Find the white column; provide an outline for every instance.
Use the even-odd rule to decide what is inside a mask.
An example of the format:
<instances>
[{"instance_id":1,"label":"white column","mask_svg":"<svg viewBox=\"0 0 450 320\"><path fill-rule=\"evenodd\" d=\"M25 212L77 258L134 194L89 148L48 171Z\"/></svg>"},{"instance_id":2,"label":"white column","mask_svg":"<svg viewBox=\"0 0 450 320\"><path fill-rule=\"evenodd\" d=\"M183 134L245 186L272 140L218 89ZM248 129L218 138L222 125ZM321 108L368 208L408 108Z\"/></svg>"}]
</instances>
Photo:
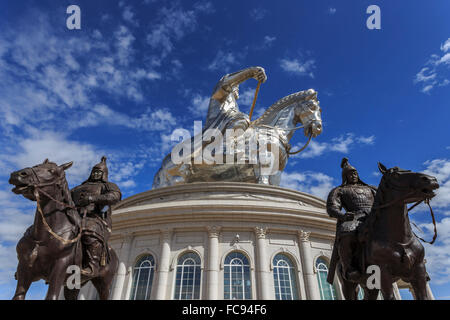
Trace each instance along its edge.
<instances>
[{"instance_id":1,"label":"white column","mask_svg":"<svg viewBox=\"0 0 450 320\"><path fill-rule=\"evenodd\" d=\"M122 299L123 293L124 285L127 273L127 263L128 263L132 240L133 240L133 233L126 233L122 235L122 244L119 257L119 264L115 284L113 289L112 300L118 300Z\"/></svg>"},{"instance_id":2,"label":"white column","mask_svg":"<svg viewBox=\"0 0 450 320\"><path fill-rule=\"evenodd\" d=\"M157 266L157 272L158 278L156 289L156 300L165 300L166 298L167 285L170 262L171 246L170 242L172 233L170 229L165 229L161 231L161 256L159 266Z\"/></svg>"},{"instance_id":3,"label":"white column","mask_svg":"<svg viewBox=\"0 0 450 320\"><path fill-rule=\"evenodd\" d=\"M259 290L259 295L258 299L267 300L274 299L273 295L270 289L270 262L268 259L266 249L267 245L266 240L266 234L267 228L257 227L256 226L255 231L257 239L257 267L256 271L258 276L257 278L259 282L258 286Z\"/></svg>"},{"instance_id":4,"label":"white column","mask_svg":"<svg viewBox=\"0 0 450 320\"><path fill-rule=\"evenodd\" d=\"M209 241L208 248L208 260L207 279L208 291L207 300L217 300L219 292L219 239L220 227L214 226L208 226L207 228Z\"/></svg>"},{"instance_id":5,"label":"white column","mask_svg":"<svg viewBox=\"0 0 450 320\"><path fill-rule=\"evenodd\" d=\"M127 268L125 281L124 284L124 288L125 288L123 297L124 296L125 297L124 299L128 300L131 294L131 289L133 281L133 270L134 266L133 265L129 265Z\"/></svg>"},{"instance_id":6,"label":"white column","mask_svg":"<svg viewBox=\"0 0 450 320\"><path fill-rule=\"evenodd\" d=\"M298 232L300 247L300 252L302 260L303 273L305 278L306 293L309 300L320 300L320 293L316 276L314 273L312 253L311 250L311 244L309 239L310 233L303 230L299 230Z\"/></svg>"}]
</instances>

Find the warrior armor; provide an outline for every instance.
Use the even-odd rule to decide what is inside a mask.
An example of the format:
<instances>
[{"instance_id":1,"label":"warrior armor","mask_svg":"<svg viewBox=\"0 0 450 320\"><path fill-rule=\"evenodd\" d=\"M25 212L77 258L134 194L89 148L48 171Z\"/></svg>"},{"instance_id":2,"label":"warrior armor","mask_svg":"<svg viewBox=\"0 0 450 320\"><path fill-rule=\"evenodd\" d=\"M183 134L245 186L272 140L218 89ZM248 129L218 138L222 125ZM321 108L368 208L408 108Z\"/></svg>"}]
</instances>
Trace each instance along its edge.
<instances>
[{"instance_id":1,"label":"warrior armor","mask_svg":"<svg viewBox=\"0 0 450 320\"><path fill-rule=\"evenodd\" d=\"M96 275L100 266L106 264L108 253L108 247L107 242L111 233L111 216L110 207L121 200L121 192L117 185L108 181L108 169L106 165L106 157L102 157L102 161L93 167L89 179L71 190L72 198L80 213L84 218L83 228L81 240L83 247L83 267L87 267L91 270L83 269L84 273L92 276ZM94 178L94 172L99 170L103 173L99 180ZM106 211L104 207L108 207Z\"/></svg>"},{"instance_id":2,"label":"warrior armor","mask_svg":"<svg viewBox=\"0 0 450 320\"><path fill-rule=\"evenodd\" d=\"M358 236L359 226L363 223L370 212L373 204L376 191L376 187L368 185L362 181L360 179L355 168L349 164L347 158L343 158L341 163L342 173L342 183L340 187L335 188L329 193L327 201L327 212L330 217L337 218L336 235L335 245L333 251L332 260L330 264L330 273L328 278L328 282L332 283L337 260L341 261L343 267L344 277L348 280L355 280L360 277L363 266L362 265L361 252ZM343 207L346 212L341 212ZM353 181L348 181L349 177Z\"/></svg>"}]
</instances>

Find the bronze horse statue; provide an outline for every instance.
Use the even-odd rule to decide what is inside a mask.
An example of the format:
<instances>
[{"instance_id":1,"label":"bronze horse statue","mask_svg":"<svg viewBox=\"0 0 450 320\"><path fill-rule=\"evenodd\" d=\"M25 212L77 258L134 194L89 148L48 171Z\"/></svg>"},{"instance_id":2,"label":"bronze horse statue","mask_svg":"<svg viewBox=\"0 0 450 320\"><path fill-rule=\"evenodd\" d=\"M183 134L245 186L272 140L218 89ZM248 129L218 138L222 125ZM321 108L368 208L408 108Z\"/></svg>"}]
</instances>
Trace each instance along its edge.
<instances>
[{"instance_id":1,"label":"bronze horse statue","mask_svg":"<svg viewBox=\"0 0 450 320\"><path fill-rule=\"evenodd\" d=\"M81 266L82 257L81 242L82 219L74 205L65 175L65 171L72 166L72 162L66 163L59 166L55 163L46 160L41 164L11 173L9 183L15 186L12 190L14 193L23 195L27 199L38 202L33 225L29 227L18 243L16 249L19 260L16 275L17 285L13 300L23 300L32 282L44 279L49 285L46 296L46 300L57 300L63 286L66 300L76 300L80 289L67 289L66 280L69 275L67 267L74 265ZM97 277L93 278L80 277L80 288L91 280L99 295L99 299L108 300L111 283L118 266L118 259L114 250L110 248L110 261L100 271Z\"/></svg>"},{"instance_id":2,"label":"bronze horse statue","mask_svg":"<svg viewBox=\"0 0 450 320\"><path fill-rule=\"evenodd\" d=\"M423 201L427 202L435 196L434 190L440 187L435 177L424 174L401 169L397 167L388 169L382 164L378 162L378 168L383 175L378 188L370 215L362 226L359 235L363 250L361 257L358 262L363 269L363 276L356 282L348 281L343 277L341 263L337 268L339 277L341 281L344 295L346 300L356 300L358 289L358 284L364 289L364 300L376 300L380 290L385 300L394 300L393 283L400 279L412 285L417 300L429 300L425 286L429 280L424 261L424 249L417 236L413 233L409 219L407 204L416 202L416 205ZM380 289L374 288L369 290L367 283L371 274L364 274L367 267L372 265L378 266L380 271Z\"/></svg>"}]
</instances>

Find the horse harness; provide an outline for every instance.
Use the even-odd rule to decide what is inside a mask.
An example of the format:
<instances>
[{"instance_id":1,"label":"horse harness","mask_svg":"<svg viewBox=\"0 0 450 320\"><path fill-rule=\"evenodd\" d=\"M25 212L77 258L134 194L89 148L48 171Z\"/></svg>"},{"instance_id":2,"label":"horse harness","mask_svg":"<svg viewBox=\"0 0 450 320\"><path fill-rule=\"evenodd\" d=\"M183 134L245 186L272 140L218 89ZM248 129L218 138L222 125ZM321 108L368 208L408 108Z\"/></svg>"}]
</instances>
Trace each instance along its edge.
<instances>
[{"instance_id":1,"label":"horse harness","mask_svg":"<svg viewBox=\"0 0 450 320\"><path fill-rule=\"evenodd\" d=\"M76 242L80 239L82 234L82 230L80 228L78 235L73 239L68 240L63 238L52 230L48 224L43 213L42 209L40 205L40 193L44 194L44 195L58 204L64 207L64 209L72 209L77 210L77 208L73 206L66 203L60 201L56 199L40 188L47 186L55 185L59 185L63 178L59 177L57 181L46 183L41 183L39 178L34 169L30 168L33 174L33 178L37 183L28 187L33 187L33 193L36 199L38 211L42 219L45 229L56 239L65 245L71 244Z\"/></svg>"},{"instance_id":2,"label":"horse harness","mask_svg":"<svg viewBox=\"0 0 450 320\"><path fill-rule=\"evenodd\" d=\"M418 236L412 231L414 235L419 239L426 243L433 244L437 237L437 230L435 218L434 213L430 204L428 198L423 200L418 201L406 210L409 212L418 205L423 202L428 205L432 219L433 224L434 228L434 232L433 239L429 242ZM373 209L377 210L391 206L399 202L403 202L416 192L414 191L410 191L403 197L398 199L394 199L387 203L373 208ZM397 186L390 182L384 181L388 188L399 191L409 190L409 187L405 187ZM420 228L413 222L411 223L420 230Z\"/></svg>"}]
</instances>

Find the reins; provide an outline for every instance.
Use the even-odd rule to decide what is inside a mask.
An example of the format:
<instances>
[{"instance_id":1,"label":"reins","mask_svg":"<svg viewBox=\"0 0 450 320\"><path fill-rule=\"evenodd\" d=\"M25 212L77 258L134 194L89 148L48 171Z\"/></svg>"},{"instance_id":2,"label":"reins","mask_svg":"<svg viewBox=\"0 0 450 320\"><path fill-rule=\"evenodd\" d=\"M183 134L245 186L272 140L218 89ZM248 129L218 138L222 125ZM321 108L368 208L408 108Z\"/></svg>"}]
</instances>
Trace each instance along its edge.
<instances>
[{"instance_id":1,"label":"reins","mask_svg":"<svg viewBox=\"0 0 450 320\"><path fill-rule=\"evenodd\" d=\"M287 151L287 154L290 155L294 155L299 153L305 149L309 144L312 138L312 130L311 133L310 133L307 141L304 146L300 149L294 152ZM294 130L294 131L305 127L305 125L301 125L303 126L300 126L292 128L287 128L287 130ZM270 129L275 129L275 127L267 125L260 125L260 127L266 127ZM286 142L282 142L285 144L286 144Z\"/></svg>"},{"instance_id":2,"label":"reins","mask_svg":"<svg viewBox=\"0 0 450 320\"><path fill-rule=\"evenodd\" d=\"M77 242L81 237L82 232L81 228L76 238L68 240L63 238L52 230L52 229L47 222L43 213L40 203L40 193L44 194L47 197L58 204L62 205L65 209L69 208L72 209L77 210L77 208L73 206L66 203L60 201L56 199L40 188L44 186L56 185L59 181L49 183L41 184L38 177L32 168L31 168L34 175L36 179L38 184L29 186L33 188L33 193L36 199L38 211L42 219L44 226L49 233L56 239L61 242L65 245L71 244Z\"/></svg>"},{"instance_id":3,"label":"reins","mask_svg":"<svg viewBox=\"0 0 450 320\"><path fill-rule=\"evenodd\" d=\"M412 231L414 235L415 236L419 239L426 243L433 244L435 241L437 237L437 228L434 213L428 199L424 199L426 200L422 200L418 201L413 205L409 208L407 210L408 213L414 208L420 204L420 203L424 202L428 205L432 219L433 224L434 228L434 233L433 238L431 242L427 241L422 238L418 236ZM414 191L410 191L412 192L407 193L404 197L399 199L395 199L387 203L373 208L375 210L377 210L391 206L398 202L401 202L407 199L407 198L415 193ZM402 190L403 188L390 184L392 189ZM420 229L413 221L412 223L416 228L420 230Z\"/></svg>"},{"instance_id":4,"label":"reins","mask_svg":"<svg viewBox=\"0 0 450 320\"><path fill-rule=\"evenodd\" d=\"M311 132L308 139L306 143L302 148L297 151L293 152L287 151L288 155L294 155L300 153L302 151L307 147L310 142L312 138L312 132Z\"/></svg>"},{"instance_id":5,"label":"reins","mask_svg":"<svg viewBox=\"0 0 450 320\"><path fill-rule=\"evenodd\" d=\"M419 201L410 208L409 207L408 212L423 201L424 202L428 205L432 219L433 224L434 228L434 233L433 238L431 242L427 241L422 238L418 236L413 232L414 235L418 238L424 242L431 244L433 244L435 241L437 237L437 228L434 213L431 206L429 202L429 199L427 199ZM420 230L420 228L413 222L412 222L414 226Z\"/></svg>"}]
</instances>

